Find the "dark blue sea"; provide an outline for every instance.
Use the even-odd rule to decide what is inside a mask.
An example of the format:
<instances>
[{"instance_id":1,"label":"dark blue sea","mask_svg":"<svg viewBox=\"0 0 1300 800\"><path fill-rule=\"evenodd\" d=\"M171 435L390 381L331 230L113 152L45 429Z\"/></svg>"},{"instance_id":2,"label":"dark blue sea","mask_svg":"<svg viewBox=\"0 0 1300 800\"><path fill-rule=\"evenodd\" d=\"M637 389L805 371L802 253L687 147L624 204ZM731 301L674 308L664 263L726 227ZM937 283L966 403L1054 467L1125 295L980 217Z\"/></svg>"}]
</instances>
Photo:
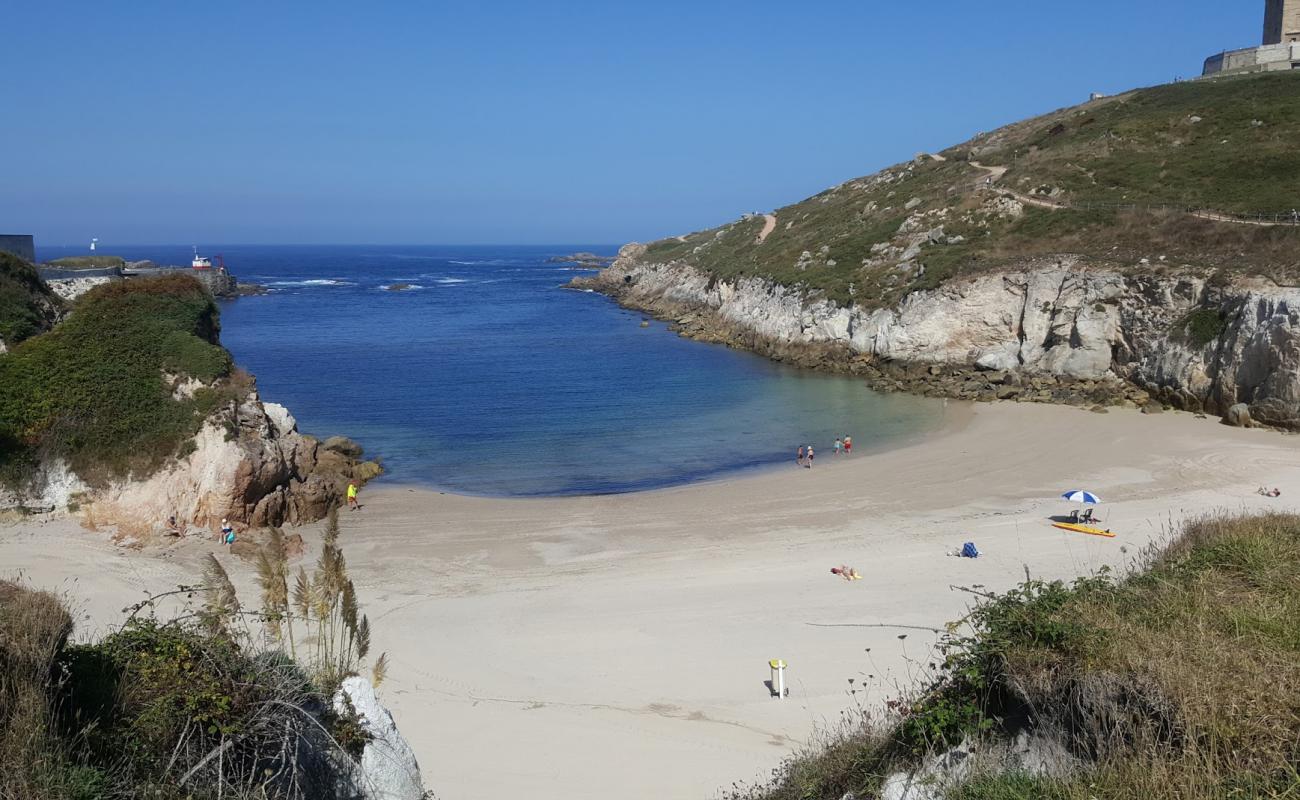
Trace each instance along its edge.
<instances>
[{"instance_id":1,"label":"dark blue sea","mask_svg":"<svg viewBox=\"0 0 1300 800\"><path fill-rule=\"evenodd\" d=\"M504 496L570 495L636 491L714 478L739 471L782 465L792 468L796 446L812 442L827 460L835 437L850 434L859 458L939 426L944 404L904 395L876 395L854 379L816 374L779 365L754 355L679 338L658 321L641 328L642 315L622 309L602 295L561 288L578 272L547 258L581 250L613 255L610 246L246 246L208 247L204 255L220 253L239 280L267 285L272 293L221 303L223 341L241 365L256 375L263 400L286 404L307 434L352 436L386 464L388 481L421 484L459 493ZM113 254L171 264L189 264L189 247L112 247ZM44 247L41 259L85 252ZM417 287L400 293L384 289L398 282Z\"/></svg>"}]
</instances>

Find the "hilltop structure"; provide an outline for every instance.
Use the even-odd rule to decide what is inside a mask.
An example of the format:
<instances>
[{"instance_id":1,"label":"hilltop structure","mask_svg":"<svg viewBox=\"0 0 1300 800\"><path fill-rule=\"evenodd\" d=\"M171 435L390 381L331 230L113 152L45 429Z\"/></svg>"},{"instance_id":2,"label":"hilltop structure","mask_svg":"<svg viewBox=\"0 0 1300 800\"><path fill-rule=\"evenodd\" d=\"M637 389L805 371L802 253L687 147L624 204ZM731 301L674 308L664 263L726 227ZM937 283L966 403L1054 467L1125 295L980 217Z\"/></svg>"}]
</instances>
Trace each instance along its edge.
<instances>
[{"instance_id":1,"label":"hilltop structure","mask_svg":"<svg viewBox=\"0 0 1300 800\"><path fill-rule=\"evenodd\" d=\"M1269 71L1300 69L1300 0L1266 0L1263 42L1259 47L1228 51L1209 57L1204 63L1203 76Z\"/></svg>"},{"instance_id":2,"label":"hilltop structure","mask_svg":"<svg viewBox=\"0 0 1300 800\"><path fill-rule=\"evenodd\" d=\"M0 234L0 252L6 252L30 262L35 262L34 241L32 235Z\"/></svg>"},{"instance_id":3,"label":"hilltop structure","mask_svg":"<svg viewBox=\"0 0 1300 800\"><path fill-rule=\"evenodd\" d=\"M1268 45L1300 42L1300 0L1267 0L1263 44Z\"/></svg>"}]
</instances>

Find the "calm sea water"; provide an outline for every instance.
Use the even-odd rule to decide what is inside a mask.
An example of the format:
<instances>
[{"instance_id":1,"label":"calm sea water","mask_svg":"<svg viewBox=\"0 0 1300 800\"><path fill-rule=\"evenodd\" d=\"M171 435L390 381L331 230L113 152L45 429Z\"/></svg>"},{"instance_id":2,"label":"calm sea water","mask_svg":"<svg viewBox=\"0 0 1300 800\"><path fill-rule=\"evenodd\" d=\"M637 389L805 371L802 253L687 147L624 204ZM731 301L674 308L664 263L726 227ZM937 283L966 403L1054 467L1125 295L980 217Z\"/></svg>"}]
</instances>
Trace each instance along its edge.
<instances>
[{"instance_id":1,"label":"calm sea water","mask_svg":"<svg viewBox=\"0 0 1300 800\"><path fill-rule=\"evenodd\" d=\"M940 424L943 404L907 396L874 394L854 379L820 375L781 366L753 355L679 338L657 321L642 329L641 315L621 309L604 296L560 288L577 273L545 259L580 249L613 255L614 247L568 247L230 246L219 249L238 278L267 285L273 293L222 303L222 339L239 363L257 376L262 399L286 404L306 433L351 436L386 463L389 481L419 483L461 493L515 496L624 492L691 482L743 470L793 463L794 448L809 441L828 459L836 435L852 434L856 451L883 448ZM119 247L113 251L129 258L188 265L190 250L184 247ZM406 282L419 288L394 293L383 287ZM50 259L70 252L47 247L38 255Z\"/></svg>"}]
</instances>

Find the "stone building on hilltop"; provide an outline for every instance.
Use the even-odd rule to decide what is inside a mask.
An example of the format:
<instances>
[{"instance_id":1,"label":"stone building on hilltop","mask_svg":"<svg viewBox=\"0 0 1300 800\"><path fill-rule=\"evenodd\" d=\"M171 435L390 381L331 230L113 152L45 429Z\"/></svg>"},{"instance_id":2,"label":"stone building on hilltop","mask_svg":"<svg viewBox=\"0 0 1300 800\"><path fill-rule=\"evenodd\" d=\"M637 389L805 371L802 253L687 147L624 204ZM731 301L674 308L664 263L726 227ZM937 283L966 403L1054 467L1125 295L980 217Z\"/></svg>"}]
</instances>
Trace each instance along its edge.
<instances>
[{"instance_id":1,"label":"stone building on hilltop","mask_svg":"<svg viewBox=\"0 0 1300 800\"><path fill-rule=\"evenodd\" d=\"M0 252L6 252L30 262L35 262L34 240L31 235L21 234L0 234Z\"/></svg>"},{"instance_id":2,"label":"stone building on hilltop","mask_svg":"<svg viewBox=\"0 0 1300 800\"><path fill-rule=\"evenodd\" d=\"M1266 0L1263 40L1263 44L1258 47L1228 51L1212 56L1204 62L1203 76L1300 69L1300 0Z\"/></svg>"},{"instance_id":3,"label":"stone building on hilltop","mask_svg":"<svg viewBox=\"0 0 1300 800\"><path fill-rule=\"evenodd\" d=\"M1300 43L1300 0L1267 0L1263 43L1265 46L1286 43Z\"/></svg>"}]
</instances>

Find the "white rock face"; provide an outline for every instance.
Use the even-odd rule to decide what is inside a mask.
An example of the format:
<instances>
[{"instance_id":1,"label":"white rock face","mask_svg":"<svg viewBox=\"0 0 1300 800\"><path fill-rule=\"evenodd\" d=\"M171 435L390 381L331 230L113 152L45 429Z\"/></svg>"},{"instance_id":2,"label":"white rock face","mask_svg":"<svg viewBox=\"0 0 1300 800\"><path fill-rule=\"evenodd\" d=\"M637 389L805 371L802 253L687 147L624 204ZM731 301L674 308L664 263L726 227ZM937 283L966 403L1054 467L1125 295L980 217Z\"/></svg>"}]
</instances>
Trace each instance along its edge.
<instances>
[{"instance_id":1,"label":"white rock face","mask_svg":"<svg viewBox=\"0 0 1300 800\"><path fill-rule=\"evenodd\" d=\"M852 352L891 360L1018 371L1088 380L1119 377L1160 393L1183 406L1223 412L1237 402L1249 403L1253 418L1275 424L1300 425L1300 290L1269 285L1207 286L1203 279L1128 275L1085 267L1067 257L959 281L908 295L897 307L870 311L831 303L754 277L724 282L688 265L647 263L644 245L626 245L615 262L591 283L629 305L671 314L686 309L710 311L720 323L780 345L835 345ZM1184 333L1189 314L1221 313L1223 334L1205 344L1193 343Z\"/></svg>"},{"instance_id":2,"label":"white rock face","mask_svg":"<svg viewBox=\"0 0 1300 800\"><path fill-rule=\"evenodd\" d=\"M39 512L45 512L66 509L74 501L89 491L89 487L76 476L62 459L55 459L42 465L34 477L28 491L23 492L21 496L0 487L0 510L17 509Z\"/></svg>"},{"instance_id":3,"label":"white rock face","mask_svg":"<svg viewBox=\"0 0 1300 800\"><path fill-rule=\"evenodd\" d=\"M363 719L362 726L372 739L364 747L358 774L354 776L358 790L365 800L421 800L426 795L421 780L419 766L412 749L398 730L389 711L379 702L374 688L367 679L355 676L344 679L340 693L334 697L334 709L341 714L346 710L345 694L354 709Z\"/></svg>"},{"instance_id":4,"label":"white rock face","mask_svg":"<svg viewBox=\"0 0 1300 800\"><path fill-rule=\"evenodd\" d=\"M50 279L46 281L52 291L65 300L73 300L97 286L105 284L118 279L107 276L99 276L97 277L58 279Z\"/></svg>"},{"instance_id":5,"label":"white rock face","mask_svg":"<svg viewBox=\"0 0 1300 800\"><path fill-rule=\"evenodd\" d=\"M285 406L275 403L263 403L264 411L282 437L298 432L297 424L295 419Z\"/></svg>"}]
</instances>

